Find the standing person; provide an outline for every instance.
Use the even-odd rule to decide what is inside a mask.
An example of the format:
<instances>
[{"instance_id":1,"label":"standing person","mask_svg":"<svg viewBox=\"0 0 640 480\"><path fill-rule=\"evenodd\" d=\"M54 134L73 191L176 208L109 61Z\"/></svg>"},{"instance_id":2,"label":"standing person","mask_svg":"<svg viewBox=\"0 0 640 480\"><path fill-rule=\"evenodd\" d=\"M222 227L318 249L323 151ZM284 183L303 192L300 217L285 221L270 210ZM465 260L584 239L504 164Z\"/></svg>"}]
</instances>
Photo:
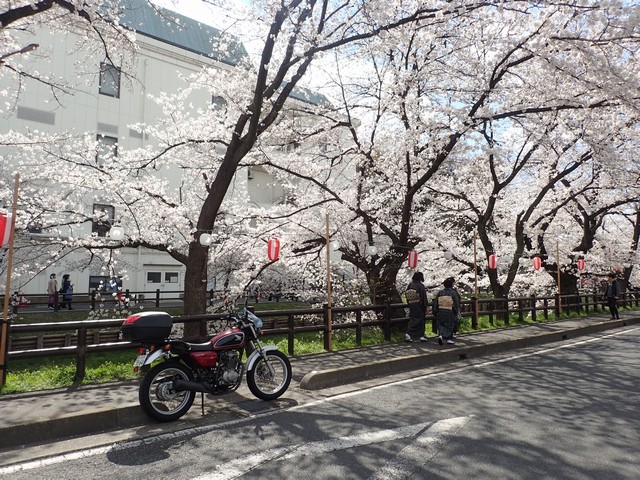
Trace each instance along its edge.
<instances>
[{"instance_id":1,"label":"standing person","mask_svg":"<svg viewBox=\"0 0 640 480\"><path fill-rule=\"evenodd\" d=\"M11 297L10 300L10 304L12 307L13 317L17 316L18 311L20 304L20 295L18 291L15 291Z\"/></svg>"},{"instance_id":2,"label":"standing person","mask_svg":"<svg viewBox=\"0 0 640 480\"><path fill-rule=\"evenodd\" d=\"M73 285L70 281L68 273L63 276L63 281L62 286L59 293L62 293L62 302L59 308L65 308L65 306L70 310L72 310L71 304L73 296Z\"/></svg>"},{"instance_id":3,"label":"standing person","mask_svg":"<svg viewBox=\"0 0 640 480\"><path fill-rule=\"evenodd\" d=\"M618 310L617 302L620 295L620 287L615 274L611 272L608 276L608 282L606 287L605 296L606 296L611 315L611 319L618 319L620 318Z\"/></svg>"},{"instance_id":4,"label":"standing person","mask_svg":"<svg viewBox=\"0 0 640 480\"><path fill-rule=\"evenodd\" d=\"M58 286L56 277L56 273L52 273L48 282L47 290L48 298L48 309L57 310L58 308L58 297L57 299L58 291Z\"/></svg>"},{"instance_id":5,"label":"standing person","mask_svg":"<svg viewBox=\"0 0 640 480\"><path fill-rule=\"evenodd\" d=\"M424 280L424 275L420 272L415 272L405 292L406 300L409 306L409 323L405 338L405 342L413 342L414 338L418 338L422 342L427 341L425 334L425 315L428 306L426 292L423 284Z\"/></svg>"},{"instance_id":6,"label":"standing person","mask_svg":"<svg viewBox=\"0 0 640 480\"><path fill-rule=\"evenodd\" d=\"M456 327L456 323L460 309L460 298L455 288L455 281L451 276L443 282L444 289L438 292L433 301L433 312L437 321L438 335L438 342L441 346L445 340L449 344L454 344L453 335Z\"/></svg>"}]
</instances>

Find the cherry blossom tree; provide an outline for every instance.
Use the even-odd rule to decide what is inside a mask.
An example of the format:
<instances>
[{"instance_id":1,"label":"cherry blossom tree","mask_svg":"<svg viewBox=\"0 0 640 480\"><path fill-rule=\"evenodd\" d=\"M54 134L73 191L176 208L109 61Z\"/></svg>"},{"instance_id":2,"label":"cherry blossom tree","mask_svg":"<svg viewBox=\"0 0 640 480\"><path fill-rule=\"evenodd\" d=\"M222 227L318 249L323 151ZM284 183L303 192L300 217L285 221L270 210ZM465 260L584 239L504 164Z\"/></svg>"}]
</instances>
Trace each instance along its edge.
<instances>
[{"instance_id":1,"label":"cherry blossom tree","mask_svg":"<svg viewBox=\"0 0 640 480\"><path fill-rule=\"evenodd\" d=\"M506 9L495 22L495 11L480 10L427 25L409 26L373 38L348 60L364 74L350 83L340 76L341 93L355 146L344 154L358 159L354 178L355 194L322 185L317 202L331 200L345 211L342 215L332 212L340 233L342 258L365 274L372 299L400 301L396 279L409 250L416 248L428 256L430 265L440 277L446 269L441 252L456 249L456 242L467 251L455 258L469 269L470 234L476 223L487 255L513 235L500 229L498 239L491 241L488 227L499 222L493 206L500 196L509 206L520 205L521 195L516 189L524 167L528 165L528 175L535 178L538 169L549 172L532 198L514 218L516 243L508 247L514 251L505 284L499 282L496 272L488 272L495 294L504 295L514 280L527 241L525 226L534 219L535 210L551 191L558 202L562 180L593 157L584 141L578 142L571 130L571 117L588 117L598 110L598 121L618 115L620 105L633 108L635 96L632 85L637 85L637 70L627 60L628 50L636 52L637 40L621 15L617 26L606 10L551 6L538 16ZM485 203L474 217L455 230L450 213L459 208L449 202L438 212L446 221L437 222L423 213L437 205L446 181L459 184L469 198L458 197L478 209L478 204L469 200L473 195ZM572 144L579 143L572 161L553 155L549 161L533 155L543 146L550 154ZM515 149L508 136L514 129L521 129L522 144ZM368 257L366 245L374 242L382 247L377 254ZM319 176L319 172L305 165L301 178ZM489 159L490 170L480 177L477 166ZM309 244L322 245L322 234ZM567 124L554 127L554 117ZM548 130L556 128L562 131L554 137ZM363 51L372 58L365 64ZM596 80L603 77L611 79L610 83ZM475 175L481 181L469 183ZM343 120L335 116L335 126ZM358 128L355 119L363 122Z\"/></svg>"},{"instance_id":2,"label":"cherry blossom tree","mask_svg":"<svg viewBox=\"0 0 640 480\"><path fill-rule=\"evenodd\" d=\"M485 249L502 241L521 257L527 241L514 242L504 225L520 222L522 238L536 236L526 230L543 204L521 203L517 187L526 166L531 177L542 171L536 192L550 207L562 201L563 182L594 156L581 142L566 164L561 150L576 141L567 119L577 115L592 128L615 129L613 119L623 107L633 112L637 101L637 29L633 6L577 2L446 2L262 1L252 1L248 17L262 41L255 67L244 64L230 71L208 68L186 80L181 89L155 99L164 111L157 124L132 126L158 140L157 146L121 152L96 166L96 141L90 134L40 143L29 137L19 168L30 173L34 193L30 216L45 212L50 225L77 225L93 219L77 207L90 199L117 205L128 235L125 242L109 247L140 246L166 252L186 266L185 314L204 312L209 267L216 262L242 286L277 265L257 260L268 234L289 234L290 254L277 264L284 274L307 279L307 289L321 288L326 212L330 215L330 236L339 243L340 258L363 276L372 302L401 300L398 284L407 272L402 267L408 251L415 248L433 257L434 280L458 265L468 270L469 222L456 227L468 236L451 236L452 227L432 220L446 197L454 198L453 179L470 177L467 194L487 227L497 224L495 240L486 235ZM280 204L265 211L234 200L247 193L238 182L237 170L249 166L261 167L280 180L286 192ZM333 104L294 102L312 71L315 75L313 86L331 98ZM495 212L479 178L490 180L497 196L525 208L514 213ZM99 252L105 245L94 238L70 238L61 240L65 247ZM190 104L190 94L200 88L223 100L207 108ZM67 186L64 194L43 195L47 182ZM330 89L323 90L316 67L329 68ZM215 250L198 242L203 232L215 235ZM446 263L441 254L446 250L454 251L454 262ZM49 166L40 176L33 173L35 164ZM456 240L467 247L465 258L455 247ZM595 112L602 124L589 123L590 112ZM561 117L567 125L556 126L554 118ZM485 169L471 169L476 162L483 162Z\"/></svg>"}]
</instances>

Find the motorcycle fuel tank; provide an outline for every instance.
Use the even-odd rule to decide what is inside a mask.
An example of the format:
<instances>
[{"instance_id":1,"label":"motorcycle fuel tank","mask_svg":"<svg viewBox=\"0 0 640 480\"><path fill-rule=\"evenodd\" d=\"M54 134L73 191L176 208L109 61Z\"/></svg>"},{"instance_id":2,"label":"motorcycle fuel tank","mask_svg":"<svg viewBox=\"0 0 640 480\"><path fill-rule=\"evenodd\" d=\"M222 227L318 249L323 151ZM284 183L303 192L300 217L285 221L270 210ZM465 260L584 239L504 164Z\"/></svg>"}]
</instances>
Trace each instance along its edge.
<instances>
[{"instance_id":1,"label":"motorcycle fuel tank","mask_svg":"<svg viewBox=\"0 0 640 480\"><path fill-rule=\"evenodd\" d=\"M229 330L220 333L211 339L211 342L214 349L220 350L231 349L235 349L239 348L243 346L245 341L245 335L241 330L237 329Z\"/></svg>"}]
</instances>

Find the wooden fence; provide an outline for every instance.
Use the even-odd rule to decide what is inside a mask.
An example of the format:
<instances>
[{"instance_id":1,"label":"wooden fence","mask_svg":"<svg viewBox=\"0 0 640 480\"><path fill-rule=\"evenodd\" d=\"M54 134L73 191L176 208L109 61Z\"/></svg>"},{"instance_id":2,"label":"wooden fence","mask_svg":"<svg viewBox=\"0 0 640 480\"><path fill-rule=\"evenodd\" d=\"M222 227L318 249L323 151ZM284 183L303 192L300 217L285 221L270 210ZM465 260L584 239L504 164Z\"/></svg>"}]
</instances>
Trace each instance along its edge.
<instances>
[{"instance_id":1,"label":"wooden fence","mask_svg":"<svg viewBox=\"0 0 640 480\"><path fill-rule=\"evenodd\" d=\"M123 291L122 297L131 303L152 306L159 308L163 306L169 306L181 303L184 295L184 291L169 291L157 289L150 291L131 291L127 289ZM117 296L113 293L94 290L87 293L74 293L72 304L75 307L82 307L94 310L101 308L101 304L109 307L118 303ZM27 307L43 307L48 305L48 295L29 294L31 295L23 295L28 302ZM209 290L207 293L209 304L214 304L217 299L221 299L225 293L221 291ZM62 303L62 294L58 294L58 304ZM0 295L0 302L4 302L4 295Z\"/></svg>"},{"instance_id":2,"label":"wooden fence","mask_svg":"<svg viewBox=\"0 0 640 480\"><path fill-rule=\"evenodd\" d=\"M76 355L76 381L84 378L87 353L135 349L137 345L120 340L119 331L123 319L106 319L11 325L9 341L9 360L65 355ZM390 342L393 328L404 328L407 321L407 304L401 303L369 306L332 307L331 312L332 324L328 325L329 311L327 304L320 308L260 311L255 312L264 322L263 336L286 335L288 355L294 356L295 335L305 332L317 332L323 336L325 349L329 350L331 331L344 330L354 330L357 345L361 344L363 328L380 327L385 340ZM585 295L565 296L555 296L493 299L489 298L462 300L462 318L470 319L472 328L477 329L479 317L487 317L490 325L499 319L509 326L510 317L516 316L521 324L527 317L534 321L560 318L562 313L588 314L606 311L606 306L598 295ZM224 322L228 320L228 314L205 315L172 317L174 324L197 323L206 328L207 332L220 330ZM635 292L624 294L619 303L620 307L640 307L640 295ZM427 321L433 320L433 316L429 315Z\"/></svg>"}]
</instances>

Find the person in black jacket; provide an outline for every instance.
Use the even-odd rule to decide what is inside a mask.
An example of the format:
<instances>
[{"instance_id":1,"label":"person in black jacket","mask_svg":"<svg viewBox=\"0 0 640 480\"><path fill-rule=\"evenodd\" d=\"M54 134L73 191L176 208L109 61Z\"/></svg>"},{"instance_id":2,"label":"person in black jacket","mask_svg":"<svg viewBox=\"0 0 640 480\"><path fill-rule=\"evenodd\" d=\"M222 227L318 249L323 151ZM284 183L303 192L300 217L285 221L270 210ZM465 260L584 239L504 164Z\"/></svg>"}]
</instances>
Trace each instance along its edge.
<instances>
[{"instance_id":1,"label":"person in black jacket","mask_svg":"<svg viewBox=\"0 0 640 480\"><path fill-rule=\"evenodd\" d=\"M445 340L447 344L454 344L453 336L455 332L459 314L460 314L460 297L458 293L455 289L455 281L451 276L444 281L444 289L438 292L433 301L433 313L436 319L438 331L438 342L441 346Z\"/></svg>"},{"instance_id":2,"label":"person in black jacket","mask_svg":"<svg viewBox=\"0 0 640 480\"><path fill-rule=\"evenodd\" d=\"M60 308L62 309L66 307L70 310L72 310L71 304L73 296L73 285L70 280L70 274L63 274L63 282L60 291L62 295L62 301L60 304Z\"/></svg>"},{"instance_id":3,"label":"person in black jacket","mask_svg":"<svg viewBox=\"0 0 640 480\"><path fill-rule=\"evenodd\" d=\"M608 276L608 281L606 289L605 294L607 300L611 315L611 319L618 319L620 318L618 310L617 302L620 295L620 287L618 282L614 273L610 273Z\"/></svg>"},{"instance_id":4,"label":"person in black jacket","mask_svg":"<svg viewBox=\"0 0 640 480\"><path fill-rule=\"evenodd\" d=\"M406 301L409 306L409 322L405 337L405 342L413 342L416 338L423 342L427 341L425 334L425 316L428 305L426 291L423 284L424 276L422 272L415 272L405 292Z\"/></svg>"}]
</instances>

